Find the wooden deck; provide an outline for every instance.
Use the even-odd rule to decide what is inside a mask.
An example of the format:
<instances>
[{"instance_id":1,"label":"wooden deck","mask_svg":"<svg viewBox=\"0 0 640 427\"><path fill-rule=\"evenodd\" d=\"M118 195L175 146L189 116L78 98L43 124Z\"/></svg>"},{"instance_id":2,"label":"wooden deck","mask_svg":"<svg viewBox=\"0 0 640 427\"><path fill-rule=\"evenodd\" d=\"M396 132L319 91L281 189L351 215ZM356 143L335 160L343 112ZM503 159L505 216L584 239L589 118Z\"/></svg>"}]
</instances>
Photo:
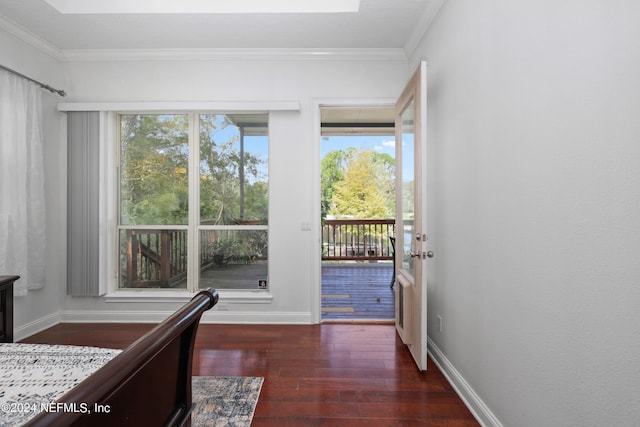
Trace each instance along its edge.
<instances>
[{"instance_id":1,"label":"wooden deck","mask_svg":"<svg viewBox=\"0 0 640 427\"><path fill-rule=\"evenodd\" d=\"M322 265L322 277L321 281L322 289L322 320L327 321L335 320L350 321L377 321L381 320L388 321L395 319L395 291L389 287L393 273L393 264L389 262L370 263L359 262L334 264L326 263Z\"/></svg>"},{"instance_id":2,"label":"wooden deck","mask_svg":"<svg viewBox=\"0 0 640 427\"><path fill-rule=\"evenodd\" d=\"M201 273L199 284L201 288L211 287L215 289L254 290L260 289L259 282L268 278L268 266L266 262L257 262L248 264L230 264L220 267L215 267L208 269Z\"/></svg>"},{"instance_id":3,"label":"wooden deck","mask_svg":"<svg viewBox=\"0 0 640 427\"><path fill-rule=\"evenodd\" d=\"M395 317L395 291L389 287L393 273L393 264L389 262L345 262L343 263L323 263L321 280L322 294L321 316L323 321L392 321ZM254 263L246 265L230 265L218 268L213 268L203 272L200 281L201 287L212 287L218 289L259 289L258 284L260 280L267 279L267 263Z\"/></svg>"}]
</instances>

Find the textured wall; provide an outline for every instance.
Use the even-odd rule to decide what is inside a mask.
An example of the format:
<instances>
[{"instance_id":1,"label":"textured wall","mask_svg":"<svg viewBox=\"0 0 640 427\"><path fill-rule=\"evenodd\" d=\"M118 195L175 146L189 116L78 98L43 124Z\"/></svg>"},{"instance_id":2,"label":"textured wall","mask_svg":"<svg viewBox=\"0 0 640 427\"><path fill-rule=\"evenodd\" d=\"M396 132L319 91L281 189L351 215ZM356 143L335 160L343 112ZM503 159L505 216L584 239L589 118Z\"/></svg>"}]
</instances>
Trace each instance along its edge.
<instances>
[{"instance_id":1,"label":"textured wall","mask_svg":"<svg viewBox=\"0 0 640 427\"><path fill-rule=\"evenodd\" d=\"M640 71L640 4L632 1L540 1L532 2L447 0L412 58L412 64L425 57L429 63L430 229L435 257L429 276L429 336L504 426L635 426L640 413L640 309L640 223L637 216L640 211ZM436 329L435 315L443 317L443 332Z\"/></svg>"}]
</instances>

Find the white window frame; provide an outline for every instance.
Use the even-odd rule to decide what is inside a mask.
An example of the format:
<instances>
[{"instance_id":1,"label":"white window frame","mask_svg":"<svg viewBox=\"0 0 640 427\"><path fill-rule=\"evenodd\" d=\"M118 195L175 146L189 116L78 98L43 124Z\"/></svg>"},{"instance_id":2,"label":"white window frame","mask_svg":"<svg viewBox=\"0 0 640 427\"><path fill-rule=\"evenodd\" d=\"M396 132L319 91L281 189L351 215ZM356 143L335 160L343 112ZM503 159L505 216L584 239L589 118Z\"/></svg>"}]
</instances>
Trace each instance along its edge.
<instances>
[{"instance_id":1,"label":"white window frame","mask_svg":"<svg viewBox=\"0 0 640 427\"><path fill-rule=\"evenodd\" d=\"M101 149L100 166L103 170L100 174L100 277L100 293L104 295L105 302L127 303L182 302L188 301L194 293L183 290L157 290L153 291L145 289L118 289L118 240L117 228L119 215L118 194L119 165L116 120L116 114L163 113L167 111L190 112L188 111L209 112L224 114L260 112L268 112L271 120L271 111L284 111L299 112L301 108L300 100L282 100L278 101L199 101L89 102L66 102L58 103L57 108L59 112L84 111L101 111L100 143ZM222 303L265 304L272 303L271 284L268 290L219 290ZM66 140L66 135L61 139Z\"/></svg>"},{"instance_id":2,"label":"white window frame","mask_svg":"<svg viewBox=\"0 0 640 427\"><path fill-rule=\"evenodd\" d=\"M200 225L200 189L197 179L193 178L192 174L198 175L200 166L199 147L199 123L200 115L213 114L265 114L269 115L269 111L192 111L126 111L110 112L105 119L105 129L110 128L112 132L104 131L105 141L114 141L114 144L102 144L103 147L114 145L112 150L105 149L104 156L107 173L104 180L111 184L106 186L105 200L112 200L105 205L114 207L111 214L106 216L111 218L107 233L114 237L104 239L108 244L106 250L106 264L113 266L113 274L108 286L108 292L104 300L114 302L154 302L159 300L183 302L199 291L197 279L199 268L199 257L194 255L199 251L200 230L261 230L269 232L269 225ZM123 225L119 223L120 211L119 181L120 173L120 131L116 128L119 122L118 116L129 114L149 114L188 115L189 125L188 135L189 155L188 167L189 173L189 216L187 225ZM119 288L119 234L121 230L132 229L160 229L158 228L188 230L187 256L188 260L186 289L151 288ZM226 301L257 302L271 302L272 296L269 289L245 289L237 290L221 289ZM267 261L267 272L269 268L269 261Z\"/></svg>"}]
</instances>

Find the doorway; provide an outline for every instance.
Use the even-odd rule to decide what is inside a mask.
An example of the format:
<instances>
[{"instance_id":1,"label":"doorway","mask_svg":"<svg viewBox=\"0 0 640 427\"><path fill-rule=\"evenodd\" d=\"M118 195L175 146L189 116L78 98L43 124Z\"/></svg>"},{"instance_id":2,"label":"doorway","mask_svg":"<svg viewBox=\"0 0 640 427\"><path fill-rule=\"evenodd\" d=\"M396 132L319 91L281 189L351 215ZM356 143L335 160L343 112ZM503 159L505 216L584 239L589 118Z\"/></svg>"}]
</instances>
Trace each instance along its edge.
<instances>
[{"instance_id":1,"label":"doorway","mask_svg":"<svg viewBox=\"0 0 640 427\"><path fill-rule=\"evenodd\" d=\"M321 295L321 321L334 321L393 322L395 318L395 283L393 238L395 238L395 138L394 109L390 107L328 107L320 106L321 123L320 165L321 197L320 210L322 228Z\"/></svg>"}]
</instances>

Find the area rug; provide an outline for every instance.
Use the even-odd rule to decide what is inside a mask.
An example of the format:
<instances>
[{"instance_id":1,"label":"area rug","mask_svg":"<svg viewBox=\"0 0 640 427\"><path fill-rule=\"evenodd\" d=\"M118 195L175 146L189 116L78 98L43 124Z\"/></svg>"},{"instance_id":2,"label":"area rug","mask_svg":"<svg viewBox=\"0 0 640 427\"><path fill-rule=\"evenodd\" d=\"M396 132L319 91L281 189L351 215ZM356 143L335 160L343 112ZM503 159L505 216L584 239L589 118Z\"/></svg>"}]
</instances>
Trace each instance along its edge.
<instances>
[{"instance_id":1,"label":"area rug","mask_svg":"<svg viewBox=\"0 0 640 427\"><path fill-rule=\"evenodd\" d=\"M193 376L192 381L192 400L195 405L192 415L192 427L249 427L251 423L264 378L258 377L227 377Z\"/></svg>"}]
</instances>

